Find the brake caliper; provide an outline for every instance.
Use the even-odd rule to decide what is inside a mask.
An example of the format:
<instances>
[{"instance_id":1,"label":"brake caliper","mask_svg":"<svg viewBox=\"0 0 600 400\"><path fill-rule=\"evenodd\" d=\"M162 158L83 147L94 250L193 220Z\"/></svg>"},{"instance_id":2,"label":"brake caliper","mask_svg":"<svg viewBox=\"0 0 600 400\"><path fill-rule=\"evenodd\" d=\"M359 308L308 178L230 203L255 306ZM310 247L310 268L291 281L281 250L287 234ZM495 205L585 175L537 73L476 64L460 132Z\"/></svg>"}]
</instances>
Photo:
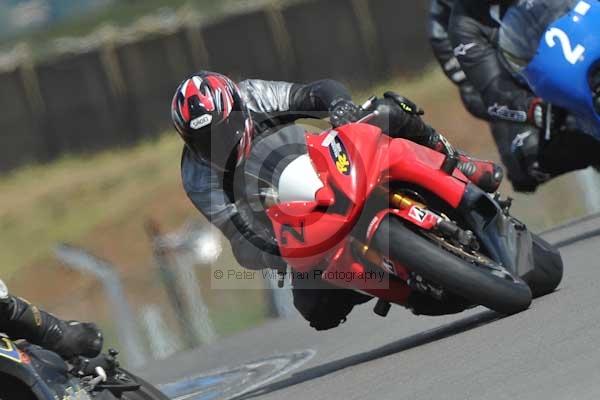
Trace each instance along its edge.
<instances>
[{"instance_id":1,"label":"brake caliper","mask_svg":"<svg viewBox=\"0 0 600 400\"><path fill-rule=\"evenodd\" d=\"M436 228L439 233L444 237L459 245L464 249L471 251L478 251L480 247L475 234L471 231L460 228L457 224L450 220L442 219L438 224Z\"/></svg>"}]
</instances>

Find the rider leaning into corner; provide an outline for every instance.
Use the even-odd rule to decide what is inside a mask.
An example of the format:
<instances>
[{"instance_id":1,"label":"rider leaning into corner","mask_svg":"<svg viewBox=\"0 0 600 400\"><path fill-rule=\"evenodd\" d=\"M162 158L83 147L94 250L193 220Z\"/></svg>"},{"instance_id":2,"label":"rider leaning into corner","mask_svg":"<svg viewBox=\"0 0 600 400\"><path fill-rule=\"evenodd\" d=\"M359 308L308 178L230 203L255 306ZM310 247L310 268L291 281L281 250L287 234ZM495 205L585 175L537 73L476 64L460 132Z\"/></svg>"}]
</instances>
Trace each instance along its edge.
<instances>
[{"instance_id":1,"label":"rider leaning into corner","mask_svg":"<svg viewBox=\"0 0 600 400\"><path fill-rule=\"evenodd\" d=\"M23 299L10 295L4 282L0 279L0 332L7 335L13 340L24 339L31 343L55 352L67 360L77 356L83 356L91 358L98 356L102 350L103 336L95 324L75 321L64 321L40 309Z\"/></svg>"},{"instance_id":2,"label":"rider leaning into corner","mask_svg":"<svg viewBox=\"0 0 600 400\"><path fill-rule=\"evenodd\" d=\"M197 209L229 239L234 254L240 265L250 269L273 268L285 268L285 263L279 256L278 248L270 224L255 215L249 201L251 194L237 195L235 174L242 169L254 142L281 130L276 129L302 118L324 118L329 116L333 127L356 121L375 108L387 116L370 122L386 126L385 132L391 136L406 138L441 152L450 151L450 145L444 137L422 121L418 108L408 100L388 92L383 99L374 99L366 110L353 104L349 91L343 85L333 80L323 80L307 84L254 80L246 80L237 84L221 74L203 71L185 80L177 89L172 104L172 117L175 127L185 143L181 164L182 181L187 194ZM332 329L342 323L355 305L367 302L371 298L350 290L335 289L319 279L309 282L305 279L293 281L294 305L316 330ZM458 168L481 188L489 192L495 192L502 180L502 169L491 162L476 160L461 154ZM409 306L414 312L418 305L409 302Z\"/></svg>"},{"instance_id":3,"label":"rider leaning into corner","mask_svg":"<svg viewBox=\"0 0 600 400\"><path fill-rule=\"evenodd\" d=\"M467 109L476 117L490 121L493 135L503 162L507 169L507 176L516 191L533 192L542 183L558 175L597 164L600 150L600 143L584 133L564 130L564 112L550 107L515 79L504 66L497 44L500 23L507 8L519 1L513 0L488 1L480 0L431 0L430 40L435 54L446 74L460 89L462 99ZM542 133L547 118L552 119L552 135L548 141Z\"/></svg>"}]
</instances>

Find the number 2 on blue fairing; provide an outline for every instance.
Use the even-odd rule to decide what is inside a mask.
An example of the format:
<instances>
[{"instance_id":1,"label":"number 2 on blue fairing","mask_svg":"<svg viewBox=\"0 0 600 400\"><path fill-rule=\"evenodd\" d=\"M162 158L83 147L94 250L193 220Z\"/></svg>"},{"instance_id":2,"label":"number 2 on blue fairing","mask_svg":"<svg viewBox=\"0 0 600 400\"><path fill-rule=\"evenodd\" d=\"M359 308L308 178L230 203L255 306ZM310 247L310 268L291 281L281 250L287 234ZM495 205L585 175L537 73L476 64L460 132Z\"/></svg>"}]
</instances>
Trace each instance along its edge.
<instances>
[{"instance_id":1,"label":"number 2 on blue fairing","mask_svg":"<svg viewBox=\"0 0 600 400\"><path fill-rule=\"evenodd\" d=\"M550 103L569 111L574 118L576 129L591 135L600 141L600 111L594 101L594 90L590 85L590 76L600 74L600 1L582 0L570 10L546 26L537 50L533 58L521 72L522 76L532 89L535 94Z\"/></svg>"},{"instance_id":2,"label":"number 2 on blue fairing","mask_svg":"<svg viewBox=\"0 0 600 400\"><path fill-rule=\"evenodd\" d=\"M547 31L545 38L547 45L552 49L556 44L555 39L558 39L562 46L563 54L566 60L573 65L582 59L586 49L582 45L578 44L574 49L572 48L571 41L567 34L562 30L558 28L554 27Z\"/></svg>"}]
</instances>

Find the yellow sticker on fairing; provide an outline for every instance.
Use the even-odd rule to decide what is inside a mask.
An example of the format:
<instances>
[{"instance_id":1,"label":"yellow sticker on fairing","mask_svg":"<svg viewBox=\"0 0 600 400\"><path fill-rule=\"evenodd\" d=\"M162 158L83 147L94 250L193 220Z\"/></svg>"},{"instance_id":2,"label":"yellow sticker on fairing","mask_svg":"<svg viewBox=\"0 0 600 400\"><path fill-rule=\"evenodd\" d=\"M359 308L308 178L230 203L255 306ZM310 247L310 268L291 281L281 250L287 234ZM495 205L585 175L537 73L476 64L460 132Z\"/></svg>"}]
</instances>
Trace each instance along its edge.
<instances>
[{"instance_id":1,"label":"yellow sticker on fairing","mask_svg":"<svg viewBox=\"0 0 600 400\"><path fill-rule=\"evenodd\" d=\"M332 157L337 169L341 174L348 175L350 174L351 166L351 162L347 151L343 143L339 137L335 136L329 145L330 153Z\"/></svg>"},{"instance_id":2,"label":"yellow sticker on fairing","mask_svg":"<svg viewBox=\"0 0 600 400\"><path fill-rule=\"evenodd\" d=\"M18 363L22 363L20 352L18 350L14 345L12 341L6 338L0 338L0 357L6 358Z\"/></svg>"}]
</instances>

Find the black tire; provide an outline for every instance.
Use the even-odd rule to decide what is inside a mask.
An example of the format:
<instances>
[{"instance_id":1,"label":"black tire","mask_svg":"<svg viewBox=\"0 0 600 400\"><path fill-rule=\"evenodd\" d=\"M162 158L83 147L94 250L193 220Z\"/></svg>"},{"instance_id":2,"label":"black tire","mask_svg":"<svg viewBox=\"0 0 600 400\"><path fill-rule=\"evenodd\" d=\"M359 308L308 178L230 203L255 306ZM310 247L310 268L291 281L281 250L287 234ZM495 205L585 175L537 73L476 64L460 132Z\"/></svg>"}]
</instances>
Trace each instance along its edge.
<instances>
[{"instance_id":1,"label":"black tire","mask_svg":"<svg viewBox=\"0 0 600 400\"><path fill-rule=\"evenodd\" d=\"M134 392L124 392L121 398L123 400L169 400L169 398L153 385L141 378L129 372L130 371L123 370L126 374L133 378L141 385L140 389Z\"/></svg>"},{"instance_id":2,"label":"black tire","mask_svg":"<svg viewBox=\"0 0 600 400\"><path fill-rule=\"evenodd\" d=\"M0 375L0 400L37 400L37 398L26 385L15 378L1 374Z\"/></svg>"},{"instance_id":3,"label":"black tire","mask_svg":"<svg viewBox=\"0 0 600 400\"><path fill-rule=\"evenodd\" d=\"M403 265L410 266L410 270L441 286L446 290L476 304L482 305L502 314L514 314L525 310L530 306L532 299L531 291L525 282L518 278L511 280L495 275L483 267L477 266L458 257L431 241L407 228L399 218L394 216L388 216L382 222L374 237L374 244L377 249Z\"/></svg>"},{"instance_id":4,"label":"black tire","mask_svg":"<svg viewBox=\"0 0 600 400\"><path fill-rule=\"evenodd\" d=\"M562 280L563 276L563 262L560 252L550 244L537 235L532 234L533 246L534 269L522 277L527 284L528 284L532 292L534 298L546 295L553 292L558 286Z\"/></svg>"}]
</instances>

